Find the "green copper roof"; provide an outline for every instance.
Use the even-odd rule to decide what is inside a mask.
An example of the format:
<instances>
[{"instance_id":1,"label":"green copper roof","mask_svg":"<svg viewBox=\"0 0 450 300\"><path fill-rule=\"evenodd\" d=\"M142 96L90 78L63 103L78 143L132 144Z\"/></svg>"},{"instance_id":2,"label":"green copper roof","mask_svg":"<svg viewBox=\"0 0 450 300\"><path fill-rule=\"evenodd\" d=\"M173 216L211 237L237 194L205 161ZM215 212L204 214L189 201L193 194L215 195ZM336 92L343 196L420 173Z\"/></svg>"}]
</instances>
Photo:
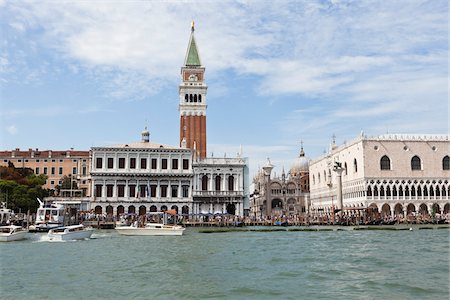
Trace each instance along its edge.
<instances>
[{"instance_id":1,"label":"green copper roof","mask_svg":"<svg viewBox=\"0 0 450 300\"><path fill-rule=\"evenodd\" d=\"M187 66L201 66L200 60L193 32L192 32L189 45L188 48L187 57L186 55L185 64Z\"/></svg>"}]
</instances>

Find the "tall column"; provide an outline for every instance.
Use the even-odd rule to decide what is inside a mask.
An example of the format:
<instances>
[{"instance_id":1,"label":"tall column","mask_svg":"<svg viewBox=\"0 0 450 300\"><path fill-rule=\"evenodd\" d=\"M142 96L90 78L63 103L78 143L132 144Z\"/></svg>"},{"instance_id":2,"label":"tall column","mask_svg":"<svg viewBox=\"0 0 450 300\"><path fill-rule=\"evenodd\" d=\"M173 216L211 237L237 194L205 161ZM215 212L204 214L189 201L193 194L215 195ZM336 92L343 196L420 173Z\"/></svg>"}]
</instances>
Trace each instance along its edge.
<instances>
[{"instance_id":1,"label":"tall column","mask_svg":"<svg viewBox=\"0 0 450 300\"><path fill-rule=\"evenodd\" d=\"M338 209L340 209L339 215L342 216L343 214L343 205L342 186L342 173L344 170L341 165L340 163L336 162L334 168L332 169L336 172L337 188L337 197Z\"/></svg>"},{"instance_id":2,"label":"tall column","mask_svg":"<svg viewBox=\"0 0 450 300\"><path fill-rule=\"evenodd\" d=\"M267 163L263 168L263 170L265 178L266 190L265 188L266 206L266 216L271 216L271 211L270 186L270 182L271 170L272 172L274 166L271 164L269 158L267 159Z\"/></svg>"}]
</instances>

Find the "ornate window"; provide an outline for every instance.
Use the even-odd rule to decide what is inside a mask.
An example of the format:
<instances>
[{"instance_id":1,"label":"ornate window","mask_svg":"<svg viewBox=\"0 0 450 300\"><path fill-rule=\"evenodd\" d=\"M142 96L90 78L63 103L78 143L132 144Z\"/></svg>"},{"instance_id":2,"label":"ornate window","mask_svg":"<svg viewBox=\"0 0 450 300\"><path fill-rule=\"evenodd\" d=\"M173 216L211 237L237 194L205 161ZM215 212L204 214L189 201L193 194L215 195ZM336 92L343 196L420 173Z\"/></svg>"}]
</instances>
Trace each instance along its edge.
<instances>
[{"instance_id":1,"label":"ornate window","mask_svg":"<svg viewBox=\"0 0 450 300\"><path fill-rule=\"evenodd\" d=\"M198 96L198 102L202 102L202 96L200 93Z\"/></svg>"},{"instance_id":2,"label":"ornate window","mask_svg":"<svg viewBox=\"0 0 450 300\"><path fill-rule=\"evenodd\" d=\"M390 164L390 160L388 156L384 155L380 160L380 169L383 170L390 170L391 168Z\"/></svg>"},{"instance_id":3,"label":"ornate window","mask_svg":"<svg viewBox=\"0 0 450 300\"><path fill-rule=\"evenodd\" d=\"M221 189L221 178L218 174L215 178L215 189L216 191L220 191Z\"/></svg>"},{"instance_id":4,"label":"ornate window","mask_svg":"<svg viewBox=\"0 0 450 300\"><path fill-rule=\"evenodd\" d=\"M450 170L450 159L448 155L444 157L442 161L443 169L444 170Z\"/></svg>"},{"instance_id":5,"label":"ornate window","mask_svg":"<svg viewBox=\"0 0 450 300\"><path fill-rule=\"evenodd\" d=\"M207 175L203 175L202 180L202 191L207 191L208 189L208 177Z\"/></svg>"},{"instance_id":6,"label":"ornate window","mask_svg":"<svg viewBox=\"0 0 450 300\"><path fill-rule=\"evenodd\" d=\"M421 170L421 161L419 157L418 156L414 156L411 160L411 169L414 170Z\"/></svg>"},{"instance_id":7,"label":"ornate window","mask_svg":"<svg viewBox=\"0 0 450 300\"><path fill-rule=\"evenodd\" d=\"M228 178L228 190L230 191L234 191L234 176L230 175Z\"/></svg>"}]
</instances>

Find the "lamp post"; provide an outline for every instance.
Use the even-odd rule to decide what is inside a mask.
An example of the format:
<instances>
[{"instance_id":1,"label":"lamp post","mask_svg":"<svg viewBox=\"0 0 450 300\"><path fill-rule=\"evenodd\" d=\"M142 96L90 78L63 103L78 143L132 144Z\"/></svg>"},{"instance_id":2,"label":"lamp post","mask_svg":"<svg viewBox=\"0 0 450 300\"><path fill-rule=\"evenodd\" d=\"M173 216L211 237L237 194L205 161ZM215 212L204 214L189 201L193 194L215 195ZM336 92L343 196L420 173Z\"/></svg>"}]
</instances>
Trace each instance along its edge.
<instances>
[{"instance_id":1,"label":"lamp post","mask_svg":"<svg viewBox=\"0 0 450 300\"><path fill-rule=\"evenodd\" d=\"M270 163L270 159L268 158L267 157L267 162L265 166L263 167L264 177L265 175L266 190L265 194L266 198L266 216L270 216L271 214L271 203L269 203L270 197L269 198L270 185L270 181L271 171L273 170L274 166Z\"/></svg>"}]
</instances>

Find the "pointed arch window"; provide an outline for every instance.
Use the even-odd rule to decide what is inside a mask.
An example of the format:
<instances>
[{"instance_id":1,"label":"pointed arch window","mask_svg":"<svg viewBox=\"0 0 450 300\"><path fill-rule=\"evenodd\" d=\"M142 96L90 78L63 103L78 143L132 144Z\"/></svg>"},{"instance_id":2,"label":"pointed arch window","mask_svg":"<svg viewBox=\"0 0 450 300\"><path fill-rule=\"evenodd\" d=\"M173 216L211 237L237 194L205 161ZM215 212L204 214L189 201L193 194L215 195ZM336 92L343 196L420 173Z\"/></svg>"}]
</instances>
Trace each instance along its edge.
<instances>
[{"instance_id":1,"label":"pointed arch window","mask_svg":"<svg viewBox=\"0 0 450 300\"><path fill-rule=\"evenodd\" d=\"M368 186L367 191L367 196L370 197L372 196L372 191L371 186Z\"/></svg>"},{"instance_id":2,"label":"pointed arch window","mask_svg":"<svg viewBox=\"0 0 450 300\"><path fill-rule=\"evenodd\" d=\"M448 155L444 157L442 161L443 169L444 170L450 170L450 158Z\"/></svg>"},{"instance_id":3,"label":"pointed arch window","mask_svg":"<svg viewBox=\"0 0 450 300\"><path fill-rule=\"evenodd\" d=\"M380 160L380 169L383 170L390 170L391 168L390 164L390 160L388 156L384 155Z\"/></svg>"},{"instance_id":4,"label":"pointed arch window","mask_svg":"<svg viewBox=\"0 0 450 300\"><path fill-rule=\"evenodd\" d=\"M194 102L197 102L197 95L195 93L194 98Z\"/></svg>"},{"instance_id":5,"label":"pointed arch window","mask_svg":"<svg viewBox=\"0 0 450 300\"><path fill-rule=\"evenodd\" d=\"M202 102L202 96L200 93L198 96L198 102Z\"/></svg>"},{"instance_id":6,"label":"pointed arch window","mask_svg":"<svg viewBox=\"0 0 450 300\"><path fill-rule=\"evenodd\" d=\"M413 158L412 156L411 163L411 169L414 170L421 170L421 160L418 156L414 156Z\"/></svg>"},{"instance_id":7,"label":"pointed arch window","mask_svg":"<svg viewBox=\"0 0 450 300\"><path fill-rule=\"evenodd\" d=\"M188 102L189 101L189 97L188 94L185 94L185 102Z\"/></svg>"}]
</instances>

